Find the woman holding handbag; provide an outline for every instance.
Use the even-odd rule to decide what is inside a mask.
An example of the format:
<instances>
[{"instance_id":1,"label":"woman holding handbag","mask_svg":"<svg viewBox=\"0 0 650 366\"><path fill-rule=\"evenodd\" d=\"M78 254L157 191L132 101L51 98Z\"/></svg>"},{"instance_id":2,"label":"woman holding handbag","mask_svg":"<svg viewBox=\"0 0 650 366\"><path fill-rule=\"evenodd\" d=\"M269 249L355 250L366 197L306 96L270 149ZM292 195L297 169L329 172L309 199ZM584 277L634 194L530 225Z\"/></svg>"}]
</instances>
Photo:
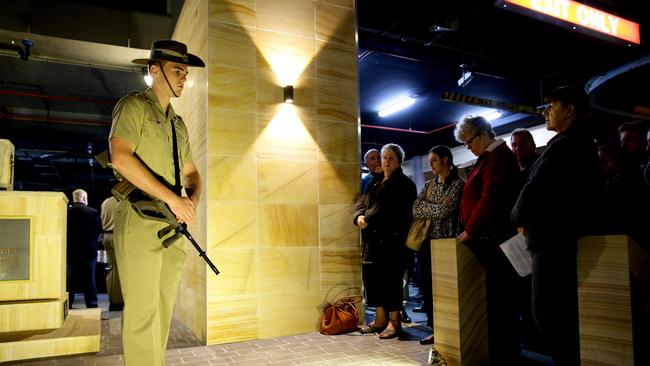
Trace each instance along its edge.
<instances>
[{"instance_id":1,"label":"woman holding handbag","mask_svg":"<svg viewBox=\"0 0 650 366\"><path fill-rule=\"evenodd\" d=\"M402 281L405 267L406 253L405 241L411 222L412 212L411 208L417 194L416 186L403 172L401 166L405 154L401 147L395 144L387 144L381 148L381 157L383 176L377 176L368 192L359 199L353 221L362 231L362 275L367 296L367 305L376 307L376 317L374 322L360 329L361 333L380 333L379 338L386 339L399 337L401 331L400 312L402 308Z\"/></svg>"},{"instance_id":2,"label":"woman holding handbag","mask_svg":"<svg viewBox=\"0 0 650 366\"><path fill-rule=\"evenodd\" d=\"M423 303L420 309L427 314L427 326L433 327L432 287L431 270L431 249L429 239L455 238L459 231L459 213L460 201L464 185L464 181L459 177L458 169L453 163L453 157L449 148L443 145L439 145L430 149L428 159L435 177L425 183L413 206L413 214L414 220L425 220L429 219L431 223L427 239L422 244L418 256L418 262L420 266L420 290L423 296ZM422 344L434 344L434 334L419 341Z\"/></svg>"}]
</instances>

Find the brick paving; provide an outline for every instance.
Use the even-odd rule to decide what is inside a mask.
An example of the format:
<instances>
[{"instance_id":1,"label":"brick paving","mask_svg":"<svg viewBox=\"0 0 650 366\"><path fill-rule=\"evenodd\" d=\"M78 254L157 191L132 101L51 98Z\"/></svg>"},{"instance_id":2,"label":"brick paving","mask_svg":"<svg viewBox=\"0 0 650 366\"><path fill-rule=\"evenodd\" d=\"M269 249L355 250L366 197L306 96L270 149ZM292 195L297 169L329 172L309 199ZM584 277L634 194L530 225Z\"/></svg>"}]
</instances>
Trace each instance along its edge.
<instances>
[{"instance_id":1,"label":"brick paving","mask_svg":"<svg viewBox=\"0 0 650 366\"><path fill-rule=\"evenodd\" d=\"M166 366L237 365L324 365L328 366L341 365L405 365L426 365L430 346L419 345L418 339L427 335L427 328L417 323L412 323L405 327L405 335L401 339L381 340L375 335L362 335L357 332L344 335L326 336L316 333L288 336L218 345L203 346L190 330L174 318L172 324L166 358ZM100 298L100 306L103 310L102 321L101 349L99 353L91 355L72 356L33 360L9 364L13 365L46 366L106 366L123 365L121 338L121 312L107 312L108 303ZM419 314L410 313L417 322Z\"/></svg>"},{"instance_id":2,"label":"brick paving","mask_svg":"<svg viewBox=\"0 0 650 366\"><path fill-rule=\"evenodd\" d=\"M424 314L412 312L412 308L420 304L416 301L408 301L407 308L414 323L404 324L404 335L401 339L381 340L375 335L362 335L357 332L344 335L329 336L313 333L209 346L203 346L193 333L178 320L173 319L166 355L166 366L196 366L209 365L232 366L248 366L321 365L332 366L345 365L374 366L378 365L391 366L426 365L430 346L419 345L418 340L430 334L431 329L424 326L426 319ZM99 294L100 306L102 310L102 328L100 353L95 354L41 359L10 363L0 363L2 365L57 366L123 366L121 338L121 312L108 312L108 301L105 294ZM524 350L524 357L520 366L552 366L551 358ZM371 309L366 311L366 321L371 321L375 316ZM81 298L76 304L84 304Z\"/></svg>"},{"instance_id":3,"label":"brick paving","mask_svg":"<svg viewBox=\"0 0 650 366\"><path fill-rule=\"evenodd\" d=\"M167 366L234 365L361 365L426 365L429 347L420 345L413 336L414 328L408 328L405 339L379 340L376 335L363 335L356 333L333 336L325 336L318 333L313 333L218 345L168 349L165 357ZM58 365L110 366L123 364L122 354L109 354L103 349L96 355L91 355L45 359L19 363L17 365L43 366Z\"/></svg>"}]
</instances>

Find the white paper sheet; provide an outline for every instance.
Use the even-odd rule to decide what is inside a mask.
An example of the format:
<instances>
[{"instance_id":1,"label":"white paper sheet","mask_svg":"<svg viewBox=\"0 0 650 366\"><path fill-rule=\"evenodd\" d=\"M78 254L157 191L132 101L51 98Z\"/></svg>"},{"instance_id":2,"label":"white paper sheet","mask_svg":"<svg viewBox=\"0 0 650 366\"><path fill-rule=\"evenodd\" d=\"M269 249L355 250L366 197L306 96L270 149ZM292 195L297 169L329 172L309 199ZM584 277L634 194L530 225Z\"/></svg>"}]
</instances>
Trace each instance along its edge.
<instances>
[{"instance_id":1,"label":"white paper sheet","mask_svg":"<svg viewBox=\"0 0 650 366\"><path fill-rule=\"evenodd\" d=\"M527 249L526 239L523 235L517 234L500 245L502 250L514 268L521 277L524 277L532 273L532 255Z\"/></svg>"}]
</instances>

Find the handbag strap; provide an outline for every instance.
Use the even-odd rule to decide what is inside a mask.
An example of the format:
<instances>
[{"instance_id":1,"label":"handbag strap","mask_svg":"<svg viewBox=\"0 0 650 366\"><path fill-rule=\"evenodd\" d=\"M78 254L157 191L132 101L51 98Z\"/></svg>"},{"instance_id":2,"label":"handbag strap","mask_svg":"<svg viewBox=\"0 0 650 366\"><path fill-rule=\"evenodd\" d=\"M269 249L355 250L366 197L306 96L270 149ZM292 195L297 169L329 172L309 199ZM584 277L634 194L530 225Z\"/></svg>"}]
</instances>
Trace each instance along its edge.
<instances>
[{"instance_id":1,"label":"handbag strap","mask_svg":"<svg viewBox=\"0 0 650 366\"><path fill-rule=\"evenodd\" d=\"M360 290L358 287L351 287L345 288L339 291L335 296L336 300L332 302L329 301L329 296L332 291L335 287L331 287L325 298L324 302L321 306L321 311L331 306L340 306L346 303L350 303L355 304L362 301L363 297L360 295L349 295L341 297L341 294L345 292L349 292L353 291L359 294Z\"/></svg>"},{"instance_id":2,"label":"handbag strap","mask_svg":"<svg viewBox=\"0 0 650 366\"><path fill-rule=\"evenodd\" d=\"M428 199L432 192L432 187L436 182L435 183L435 178L434 178L430 180L430 183L428 187L427 188L426 199L427 197Z\"/></svg>"},{"instance_id":3,"label":"handbag strap","mask_svg":"<svg viewBox=\"0 0 650 366\"><path fill-rule=\"evenodd\" d=\"M364 298L360 295L353 295L345 297L344 297L338 300L333 304L334 306L349 303L355 304L361 302Z\"/></svg>"}]
</instances>

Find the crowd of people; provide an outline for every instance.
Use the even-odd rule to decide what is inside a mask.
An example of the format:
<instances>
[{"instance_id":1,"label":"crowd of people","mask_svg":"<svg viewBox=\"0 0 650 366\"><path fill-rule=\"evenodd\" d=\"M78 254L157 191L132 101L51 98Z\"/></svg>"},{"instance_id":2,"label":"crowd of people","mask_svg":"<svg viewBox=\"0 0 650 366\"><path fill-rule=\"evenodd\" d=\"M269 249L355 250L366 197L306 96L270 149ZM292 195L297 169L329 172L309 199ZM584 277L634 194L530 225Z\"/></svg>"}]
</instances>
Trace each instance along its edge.
<instances>
[{"instance_id":1,"label":"crowd of people","mask_svg":"<svg viewBox=\"0 0 650 366\"><path fill-rule=\"evenodd\" d=\"M488 330L489 362L494 365L516 365L520 363L522 345L552 356L555 365L576 365L580 364L578 324L577 283L577 241L580 236L591 234L629 234L648 249L643 224L648 222L647 210L641 214L633 206L647 207L650 191L648 155L650 148L650 132L644 121L623 123L619 129L619 145L605 144L598 141L586 94L581 88L566 86L550 91L543 113L547 129L557 133L538 154L532 134L527 129L515 129L510 136L512 150L503 139L498 139L489 121L479 116L467 116L457 124L454 133L455 139L478 157L470 172L462 180L448 146L441 145L431 148L428 157L434 178L426 182L416 197L414 182L403 173L401 166L406 156L397 144L385 144L377 155L371 150L364 156L370 172L363 180L363 193L358 201L353 221L362 231L362 272L367 305L376 309L376 319L361 329L361 333L377 333L381 339L399 337L402 331L399 319L403 275L409 254L405 242L412 219L431 219L430 231L418 254L420 289L423 299L422 310L427 314L427 326L433 327L430 249L429 239L456 238L458 245L467 245L485 271ZM498 246L518 233L523 235L532 258L532 275L521 278ZM433 334L420 342L424 344L435 343ZM381 158L380 167L368 157Z\"/></svg>"},{"instance_id":2,"label":"crowd of people","mask_svg":"<svg viewBox=\"0 0 650 366\"><path fill-rule=\"evenodd\" d=\"M519 365L522 342L525 346L538 347L553 358L555 365L579 365L576 255L578 237L592 233L627 233L648 249L646 229L650 187L650 132L642 120L620 125L618 144L597 142L585 91L575 87L561 87L551 91L543 113L548 129L557 133L539 155L531 132L519 128L511 133L511 150L503 139L497 139L491 123L481 116L466 116L455 126L454 137L478 158L468 174L460 174L450 148L441 144L429 149L428 160L435 178L426 182L418 195L416 185L401 169L407 155L398 144L386 144L379 150L369 150L364 156L369 172L362 180L362 191L352 221L362 232L361 262L366 304L375 309L376 319L360 329L361 333L376 333L382 340L401 337L403 321L409 322L404 303L411 255L405 243L413 219L431 219L431 227L418 255L420 287L428 326L433 328L434 317L429 239L456 238L458 245L467 246L485 271L489 355L490 365ZM96 250L104 246L108 253L107 290L112 310L124 309L123 342L126 364L162 364L181 269L185 258L184 250L175 246L165 251L154 236L164 226L138 217L125 201L105 200L101 213L89 207L86 192L76 189L68 216L68 287L73 305L75 292L84 292L86 307L98 307L95 278ZM195 223L194 211L201 191L200 177L192 162L186 128L169 103L170 98L180 96L189 66L203 66L203 61L188 53L185 45L172 41L155 42L149 59L133 60L147 64L155 82L151 90L126 96L116 106L110 140L113 168L145 192L166 202L182 223ZM521 279L498 246L517 233L524 236L532 258L532 275ZM168 130L142 122L143 114L167 122ZM175 154L160 155L171 139ZM157 174L175 185L172 189L156 180ZM434 345L434 333L420 342ZM150 144L138 144L143 136L153 139ZM179 195L183 183L189 198ZM140 246L127 246L126 242L139 242ZM168 79L179 81L173 88ZM140 133L150 127L150 135Z\"/></svg>"}]
</instances>

